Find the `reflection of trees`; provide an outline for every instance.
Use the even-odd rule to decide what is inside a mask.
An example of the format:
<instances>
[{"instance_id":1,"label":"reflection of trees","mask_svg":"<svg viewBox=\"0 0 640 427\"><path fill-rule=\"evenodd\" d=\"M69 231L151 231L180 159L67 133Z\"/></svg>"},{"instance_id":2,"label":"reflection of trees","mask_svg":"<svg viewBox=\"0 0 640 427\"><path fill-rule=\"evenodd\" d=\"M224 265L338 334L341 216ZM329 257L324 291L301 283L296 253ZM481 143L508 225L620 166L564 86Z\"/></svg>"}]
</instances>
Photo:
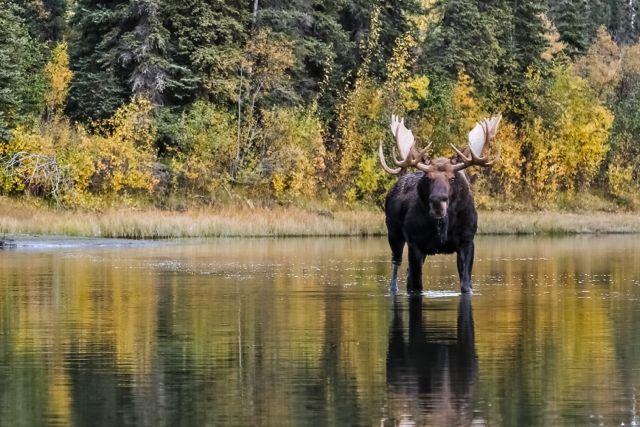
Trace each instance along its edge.
<instances>
[{"instance_id":1,"label":"reflection of trees","mask_svg":"<svg viewBox=\"0 0 640 427\"><path fill-rule=\"evenodd\" d=\"M0 255L0 424L9 418L16 424L44 424L47 419L64 425L89 423L102 418L126 425L163 420L170 424L275 424L284 419L291 423L346 424L374 424L381 418L413 414L427 423L468 423L473 407L491 424L557 423L565 419L581 425L591 411L607 424L629 420L640 379L640 253L636 238L508 239L480 241L474 274L478 285L474 298L475 340L462 331L473 332L471 318L460 317L458 336L447 329L456 323L455 301L430 302L428 314L413 303L398 302L393 313L380 287L386 276L387 245L383 240L268 240L247 246L246 241L227 241L211 244L68 256L48 252L28 254L5 252ZM440 282L448 290L457 275L451 257L430 259L424 279L434 288ZM470 355L474 348L480 361L478 380ZM457 315L472 312L460 306ZM459 343L476 343L465 350Z\"/></svg>"},{"instance_id":2,"label":"reflection of trees","mask_svg":"<svg viewBox=\"0 0 640 427\"><path fill-rule=\"evenodd\" d=\"M389 334L389 343L387 355L387 382L391 408L391 416L397 423L409 419L421 425L462 425L469 424L473 417L471 405L473 388L476 379L478 363L475 348L474 326L470 295L463 295L460 299L458 310L457 333L455 342L443 342L436 337L431 337L429 328L424 323L421 297L409 299L409 322L408 333L405 338L401 309L398 302L394 297L394 312Z\"/></svg>"}]
</instances>

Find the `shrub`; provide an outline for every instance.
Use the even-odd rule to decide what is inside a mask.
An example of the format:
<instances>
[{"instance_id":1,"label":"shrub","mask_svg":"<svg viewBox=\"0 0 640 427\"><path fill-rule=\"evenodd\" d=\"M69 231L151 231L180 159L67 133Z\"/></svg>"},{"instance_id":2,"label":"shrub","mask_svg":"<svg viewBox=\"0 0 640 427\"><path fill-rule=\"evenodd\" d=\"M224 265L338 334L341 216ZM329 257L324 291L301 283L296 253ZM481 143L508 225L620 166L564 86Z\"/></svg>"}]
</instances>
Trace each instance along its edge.
<instances>
[{"instance_id":1,"label":"shrub","mask_svg":"<svg viewBox=\"0 0 640 427\"><path fill-rule=\"evenodd\" d=\"M266 148L266 155L260 162L260 167L265 177L270 181L272 193L279 201L289 201L301 196L311 197L318 194L322 181L322 175L325 170L325 151L323 143L323 130L322 125L314 109L290 108L283 108L274 110L263 111L262 134L262 143Z\"/></svg>"},{"instance_id":2,"label":"shrub","mask_svg":"<svg viewBox=\"0 0 640 427\"><path fill-rule=\"evenodd\" d=\"M229 170L236 155L237 145L236 122L232 115L216 108L211 104L204 101L198 101L180 117L178 128L177 145L169 152L172 156L170 163L173 173L173 191L185 192L192 195L211 197L220 186L225 184L229 178Z\"/></svg>"},{"instance_id":3,"label":"shrub","mask_svg":"<svg viewBox=\"0 0 640 427\"><path fill-rule=\"evenodd\" d=\"M585 81L572 73L570 69L560 66L554 72L553 81L545 95L543 114L525 127L524 132L529 153L527 173L528 183L538 198L547 199L559 190L573 191L577 188L588 188L598 171L608 149L607 142L614 115L600 103Z\"/></svg>"},{"instance_id":4,"label":"shrub","mask_svg":"<svg viewBox=\"0 0 640 427\"><path fill-rule=\"evenodd\" d=\"M0 155L5 163L0 178L1 189L4 194L16 194L27 193L54 201L58 204L69 206L96 206L100 197L104 202L119 196L126 197L132 194L148 195L153 191L154 181L151 172L154 156L152 144L154 134L149 117L150 105L144 101L137 101L120 109L111 120L97 125L101 133L89 134L81 127L72 126L66 119L55 119L34 128L20 126L13 130L11 141L0 146Z\"/></svg>"}]
</instances>

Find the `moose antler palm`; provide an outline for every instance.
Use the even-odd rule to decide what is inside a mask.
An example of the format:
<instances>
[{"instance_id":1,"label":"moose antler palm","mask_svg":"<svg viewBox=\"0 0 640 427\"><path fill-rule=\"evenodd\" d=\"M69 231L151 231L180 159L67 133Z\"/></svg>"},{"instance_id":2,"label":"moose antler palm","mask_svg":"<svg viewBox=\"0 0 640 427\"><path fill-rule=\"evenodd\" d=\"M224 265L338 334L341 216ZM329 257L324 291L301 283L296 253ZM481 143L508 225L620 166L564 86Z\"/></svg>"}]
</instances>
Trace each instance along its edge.
<instances>
[{"instance_id":1,"label":"moose antler palm","mask_svg":"<svg viewBox=\"0 0 640 427\"><path fill-rule=\"evenodd\" d=\"M431 143L421 150L415 148L415 139L411 131L404 126L404 118L399 119L397 115L392 115L390 127L391 132L395 139L397 147L393 148L394 156L394 161L398 168L390 168L385 162L382 141L379 146L379 155L382 166L385 171L391 174L397 175L409 167L416 167L426 161L426 154L430 147ZM398 150L402 159L395 158Z\"/></svg>"},{"instance_id":2,"label":"moose antler palm","mask_svg":"<svg viewBox=\"0 0 640 427\"><path fill-rule=\"evenodd\" d=\"M397 175L409 167L414 167L427 173L435 170L435 166L430 161L426 155L431 145L431 142L424 149L420 150L415 147L415 139L411 131L405 127L403 118L399 119L397 115L392 115L391 124L391 132L394 137L401 159L395 158L396 150L394 146L394 161L398 168L390 168L385 161L382 142L379 146L379 154L381 165L386 172ZM451 145L461 161L453 165L453 171L459 171L471 166L491 167L495 161L482 156L483 148L494 139L501 119L501 113L481 121L468 133L468 149L460 150L452 144Z\"/></svg>"},{"instance_id":3,"label":"moose antler palm","mask_svg":"<svg viewBox=\"0 0 640 427\"><path fill-rule=\"evenodd\" d=\"M468 155L466 155L452 144L450 145L458 155L462 162L454 165L453 169L456 171L462 170L470 166L490 167L495 163L495 159L491 160L482 156L482 152L485 145L493 140L496 135L498 126L501 120L501 114L499 114L487 119L481 121L468 133Z\"/></svg>"}]
</instances>

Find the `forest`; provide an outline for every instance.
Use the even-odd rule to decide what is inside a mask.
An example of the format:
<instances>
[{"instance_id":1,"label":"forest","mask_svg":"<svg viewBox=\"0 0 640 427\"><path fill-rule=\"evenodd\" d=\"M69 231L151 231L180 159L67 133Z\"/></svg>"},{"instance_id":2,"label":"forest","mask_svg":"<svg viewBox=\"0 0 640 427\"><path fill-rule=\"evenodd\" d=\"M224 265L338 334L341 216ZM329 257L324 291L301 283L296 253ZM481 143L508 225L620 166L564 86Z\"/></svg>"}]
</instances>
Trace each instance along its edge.
<instances>
[{"instance_id":1,"label":"forest","mask_svg":"<svg viewBox=\"0 0 640 427\"><path fill-rule=\"evenodd\" d=\"M392 113L404 115L420 146L432 141L433 155L453 155L449 143L464 147L468 130L481 118L501 111L504 119L490 154L500 159L491 170L471 172L477 204L483 209L632 210L640 208L640 44L637 0L380 0L285 0L0 0L0 193L66 209L100 210L111 206L150 206L168 210L242 203L261 206L379 206L395 179L382 172L377 159L377 145L383 140L388 154L393 144L387 126Z\"/></svg>"}]
</instances>

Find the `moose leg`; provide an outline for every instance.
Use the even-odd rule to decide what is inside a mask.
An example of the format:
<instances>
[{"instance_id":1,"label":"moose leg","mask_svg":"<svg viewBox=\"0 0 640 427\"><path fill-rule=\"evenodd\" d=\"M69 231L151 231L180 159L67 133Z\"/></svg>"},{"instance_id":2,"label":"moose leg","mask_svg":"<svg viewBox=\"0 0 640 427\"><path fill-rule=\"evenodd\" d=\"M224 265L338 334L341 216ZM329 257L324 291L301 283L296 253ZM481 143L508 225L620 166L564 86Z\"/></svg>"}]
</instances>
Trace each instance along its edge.
<instances>
[{"instance_id":1,"label":"moose leg","mask_svg":"<svg viewBox=\"0 0 640 427\"><path fill-rule=\"evenodd\" d=\"M395 293L397 290L397 279L399 266L401 265L402 259L402 255L405 243L404 238L395 236L390 234L388 238L392 253L392 276L389 284L390 292Z\"/></svg>"},{"instance_id":2,"label":"moose leg","mask_svg":"<svg viewBox=\"0 0 640 427\"><path fill-rule=\"evenodd\" d=\"M474 256L474 243L472 242L465 243L460 246L457 252L457 266L460 280L461 292L464 293L470 293L472 288L471 278Z\"/></svg>"},{"instance_id":3,"label":"moose leg","mask_svg":"<svg viewBox=\"0 0 640 427\"><path fill-rule=\"evenodd\" d=\"M417 247L413 246L409 246L409 265L407 281L407 289L409 293L418 293L422 292L423 287L422 282L422 269L423 263L425 258L421 252Z\"/></svg>"}]
</instances>

